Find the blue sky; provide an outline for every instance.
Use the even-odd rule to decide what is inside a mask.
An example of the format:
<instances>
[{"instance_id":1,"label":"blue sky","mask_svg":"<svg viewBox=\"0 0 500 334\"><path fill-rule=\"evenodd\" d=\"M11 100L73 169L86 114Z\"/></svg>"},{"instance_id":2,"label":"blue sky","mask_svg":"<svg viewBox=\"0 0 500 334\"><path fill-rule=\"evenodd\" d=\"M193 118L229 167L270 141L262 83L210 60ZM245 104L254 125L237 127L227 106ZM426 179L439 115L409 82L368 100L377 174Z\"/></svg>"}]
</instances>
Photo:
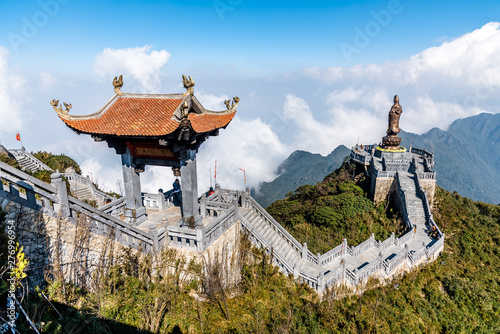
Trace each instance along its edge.
<instances>
[{"instance_id":1,"label":"blue sky","mask_svg":"<svg viewBox=\"0 0 500 334\"><path fill-rule=\"evenodd\" d=\"M180 74L192 75L196 82L195 93L209 107L223 109L222 100L237 95L241 98L237 119L217 138L206 144L200 152L200 162L208 164L216 157L225 165L228 186L239 184L238 167L246 167L250 184L272 179L277 165L296 148L327 154L339 144L352 145L358 138L367 143L377 142L384 133L386 117L394 94L399 94L405 114L400 122L403 129L420 133L435 126L445 128L455 119L483 112L499 112L499 75L498 54L500 50L498 18L500 1L396 1L256 1L242 0L176 1L100 1L42 0L38 1L0 1L0 91L1 143L9 148L18 147L14 134L20 132L27 149L33 151L47 149L72 155L90 172L98 174L110 189L119 175L118 159L110 150L70 131L57 118L48 102L54 98L73 103L72 114L86 114L94 112L112 96L111 80L116 75L125 74L125 92L182 92ZM153 180L164 176L163 171L154 170L144 177L144 183L153 186Z\"/></svg>"}]
</instances>

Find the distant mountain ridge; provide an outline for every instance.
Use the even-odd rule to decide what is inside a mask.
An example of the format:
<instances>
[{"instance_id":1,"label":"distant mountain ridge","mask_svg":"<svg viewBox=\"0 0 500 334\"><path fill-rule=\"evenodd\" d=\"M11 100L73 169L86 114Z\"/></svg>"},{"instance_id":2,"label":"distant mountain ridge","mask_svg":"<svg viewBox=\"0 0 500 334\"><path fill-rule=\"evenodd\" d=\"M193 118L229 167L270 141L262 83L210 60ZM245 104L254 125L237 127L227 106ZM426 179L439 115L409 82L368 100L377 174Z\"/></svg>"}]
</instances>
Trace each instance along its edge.
<instances>
[{"instance_id":1,"label":"distant mountain ridge","mask_svg":"<svg viewBox=\"0 0 500 334\"><path fill-rule=\"evenodd\" d=\"M500 204L500 114L492 114L484 113L478 115L454 121L446 131L434 128L421 135L406 132L402 130L399 135L403 140L401 145L407 148L411 145L418 148L424 148L435 153L435 168L437 172L437 184L447 190L457 192L471 199L496 204ZM349 155L350 150L342 144L326 157L304 151L294 151L278 168L279 175L274 181L262 183L258 191L253 190L253 196L262 206L266 207L275 201L285 197L287 193L294 190L298 187L307 184L314 185L340 166L345 156Z\"/></svg>"},{"instance_id":2,"label":"distant mountain ridge","mask_svg":"<svg viewBox=\"0 0 500 334\"><path fill-rule=\"evenodd\" d=\"M278 176L274 181L261 183L258 190L252 188L252 195L256 201L264 207L266 207L275 201L284 198L288 192L293 191L300 186L308 184L312 185L322 181L324 177L340 167L345 157L349 155L350 150L345 145L340 145L326 157L321 155L299 150L295 151L286 159L281 163L277 169Z\"/></svg>"},{"instance_id":3,"label":"distant mountain ridge","mask_svg":"<svg viewBox=\"0 0 500 334\"><path fill-rule=\"evenodd\" d=\"M403 139L403 145L408 147L411 143L414 147L425 148L435 153L435 168L437 172L437 184L449 191L455 191L471 199L496 204L500 204L500 114L488 114L485 113L454 121L446 132L438 128L434 128L421 135L407 133L403 131L399 134Z\"/></svg>"}]
</instances>

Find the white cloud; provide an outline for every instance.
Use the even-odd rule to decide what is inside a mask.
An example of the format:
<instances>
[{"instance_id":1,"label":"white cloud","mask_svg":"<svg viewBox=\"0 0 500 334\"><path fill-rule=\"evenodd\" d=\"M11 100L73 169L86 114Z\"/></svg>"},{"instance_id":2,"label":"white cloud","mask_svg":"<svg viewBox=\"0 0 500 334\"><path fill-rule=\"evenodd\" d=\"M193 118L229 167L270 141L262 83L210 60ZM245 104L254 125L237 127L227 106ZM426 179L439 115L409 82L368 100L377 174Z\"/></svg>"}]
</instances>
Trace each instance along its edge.
<instances>
[{"instance_id":1,"label":"white cloud","mask_svg":"<svg viewBox=\"0 0 500 334\"><path fill-rule=\"evenodd\" d=\"M23 110L25 96L26 80L14 69L9 65L9 51L5 48L0 46L0 117L1 123L0 130L0 134L6 134L14 136L14 132L21 131L23 123L23 118L22 113L26 114L26 110Z\"/></svg>"},{"instance_id":2,"label":"white cloud","mask_svg":"<svg viewBox=\"0 0 500 334\"><path fill-rule=\"evenodd\" d=\"M59 81L53 74L44 71L39 74L38 79L40 86L41 89L47 91L51 90Z\"/></svg>"},{"instance_id":3,"label":"white cloud","mask_svg":"<svg viewBox=\"0 0 500 334\"><path fill-rule=\"evenodd\" d=\"M197 99L198 99L205 109L216 111L219 111L226 110L226 108L224 104L224 101L229 99L230 98L226 95L217 96L210 94L205 94L200 92L196 92L195 95Z\"/></svg>"},{"instance_id":4,"label":"white cloud","mask_svg":"<svg viewBox=\"0 0 500 334\"><path fill-rule=\"evenodd\" d=\"M244 186L243 172L239 168L246 170L247 186L252 187L263 181L272 181L276 176L275 172L277 167L287 156L292 151L279 140L278 136L271 130L270 126L259 119L245 120L235 117L225 130L220 130L219 136L209 138L202 146L198 155L198 183L200 191L206 191L210 184L210 170L214 174L214 163L217 159L217 182L224 188L243 190Z\"/></svg>"},{"instance_id":5,"label":"white cloud","mask_svg":"<svg viewBox=\"0 0 500 334\"><path fill-rule=\"evenodd\" d=\"M384 95L384 91L374 92L355 91L348 89L331 93L327 100L330 107L328 119L324 121L317 120L311 112L309 107L304 100L293 95L287 95L283 110L284 115L295 123L297 130L293 149L300 149L327 155L337 146L343 144L348 146L354 144L358 138L365 143L371 143L380 141L378 137L385 132L384 124L387 118L372 112L369 108L370 101L379 99L378 95ZM348 105L354 104L356 109Z\"/></svg>"},{"instance_id":6,"label":"white cloud","mask_svg":"<svg viewBox=\"0 0 500 334\"><path fill-rule=\"evenodd\" d=\"M170 57L170 53L164 50L159 51L151 50L152 46L147 46L141 47L122 49L114 49L108 48L104 49L102 53L97 55L94 65L94 72L103 80L110 80L116 76L124 74L124 87L123 91L126 91L127 80L131 78L138 81L145 93L156 93L160 91L161 82L160 79L160 71L167 63Z\"/></svg>"},{"instance_id":7,"label":"white cloud","mask_svg":"<svg viewBox=\"0 0 500 334\"><path fill-rule=\"evenodd\" d=\"M378 142L385 133L386 116L392 104L392 94L398 94L404 111L401 121L401 128L407 131L421 133L435 126L445 130L455 119L475 115L482 112L499 112L500 64L497 60L500 49L500 22L491 22L476 30L435 47L429 48L405 60L378 64L358 65L349 67L313 68L304 69L305 76L326 84L333 90L325 100L329 116L326 121L307 120L302 124L295 120L300 128L300 138L308 138L319 135L319 152L327 152L326 143L330 139L332 144L330 149L341 143L351 144L358 133L370 140L364 142ZM291 115L297 113L288 109L286 101L284 113ZM312 128L307 131L307 124L319 123ZM319 118L314 110L308 112ZM317 127L324 129L318 135Z\"/></svg>"}]
</instances>

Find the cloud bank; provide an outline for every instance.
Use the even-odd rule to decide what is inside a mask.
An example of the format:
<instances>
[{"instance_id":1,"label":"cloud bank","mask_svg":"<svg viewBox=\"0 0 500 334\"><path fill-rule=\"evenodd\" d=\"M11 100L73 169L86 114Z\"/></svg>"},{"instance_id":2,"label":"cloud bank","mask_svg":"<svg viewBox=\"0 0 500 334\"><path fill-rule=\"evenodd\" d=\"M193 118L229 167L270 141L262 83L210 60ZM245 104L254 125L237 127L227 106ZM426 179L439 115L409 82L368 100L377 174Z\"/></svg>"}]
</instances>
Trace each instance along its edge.
<instances>
[{"instance_id":1,"label":"cloud bank","mask_svg":"<svg viewBox=\"0 0 500 334\"><path fill-rule=\"evenodd\" d=\"M143 93L159 93L161 86L160 73L162 68L166 65L170 57L170 53L164 50L159 51L151 50L152 46L147 45L143 47L120 49L114 49L108 48L104 49L102 53L97 55L94 65L94 71L101 80L109 80L115 76L123 74L125 83L131 78L138 82L141 87Z\"/></svg>"},{"instance_id":2,"label":"cloud bank","mask_svg":"<svg viewBox=\"0 0 500 334\"><path fill-rule=\"evenodd\" d=\"M23 101L26 99L25 93L26 81L23 76L10 66L9 59L9 51L5 48L0 46L0 117L1 123L0 130L0 134L10 135L14 136L16 131L17 132L21 130L23 125L23 114L26 115L26 111L22 109L24 105Z\"/></svg>"},{"instance_id":3,"label":"cloud bank","mask_svg":"<svg viewBox=\"0 0 500 334\"><path fill-rule=\"evenodd\" d=\"M318 148L312 151L326 154L339 144L353 144L359 135L366 143L379 142L385 131L386 115L392 104L392 95L399 94L404 113L401 120L401 126L404 130L421 133L435 127L446 129L456 119L475 115L484 112L500 112L500 64L495 56L500 54L500 22L491 22L476 30L455 39L427 49L405 60L380 64L355 65L350 67L306 68L303 72L305 76L326 86L331 92L323 97L325 120L317 121L318 112L308 110L307 102L295 96L287 96L283 110L284 115L294 121L299 130L298 135L300 139L297 143L307 146L304 142L311 144L310 138L317 137ZM331 146L327 147L329 141Z\"/></svg>"}]
</instances>

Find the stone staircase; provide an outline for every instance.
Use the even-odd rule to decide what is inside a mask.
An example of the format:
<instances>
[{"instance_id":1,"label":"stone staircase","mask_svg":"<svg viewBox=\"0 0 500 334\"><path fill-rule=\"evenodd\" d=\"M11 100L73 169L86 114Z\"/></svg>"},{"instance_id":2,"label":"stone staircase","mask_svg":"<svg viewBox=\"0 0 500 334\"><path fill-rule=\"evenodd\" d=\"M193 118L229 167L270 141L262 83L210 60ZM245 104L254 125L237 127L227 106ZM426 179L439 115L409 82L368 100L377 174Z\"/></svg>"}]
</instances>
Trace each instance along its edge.
<instances>
[{"instance_id":1,"label":"stone staircase","mask_svg":"<svg viewBox=\"0 0 500 334\"><path fill-rule=\"evenodd\" d=\"M407 212L408 218L411 224L419 226L423 224L425 226L426 219L423 205L422 198L418 195L415 184L415 175L409 173L399 172L400 176L400 183L401 188L404 192L407 205Z\"/></svg>"},{"instance_id":2,"label":"stone staircase","mask_svg":"<svg viewBox=\"0 0 500 334\"><path fill-rule=\"evenodd\" d=\"M91 190L89 186L79 183L70 181L70 186L73 193L74 197L82 201L87 200L94 200L94 198Z\"/></svg>"},{"instance_id":3,"label":"stone staircase","mask_svg":"<svg viewBox=\"0 0 500 334\"><path fill-rule=\"evenodd\" d=\"M322 267L307 261L308 260L303 259L303 255L299 253L296 247L292 247L292 245L283 238L269 222L261 217L258 213L251 209L240 208L240 213L245 220L253 227L254 231L264 239L272 249L273 253L278 255L288 263L293 268L309 272L315 276L324 271Z\"/></svg>"},{"instance_id":4,"label":"stone staircase","mask_svg":"<svg viewBox=\"0 0 500 334\"><path fill-rule=\"evenodd\" d=\"M19 150L8 150L15 157L21 168L21 170L26 171L26 170L34 173L38 171L43 170L53 171L52 169L30 154L23 149Z\"/></svg>"}]
</instances>

